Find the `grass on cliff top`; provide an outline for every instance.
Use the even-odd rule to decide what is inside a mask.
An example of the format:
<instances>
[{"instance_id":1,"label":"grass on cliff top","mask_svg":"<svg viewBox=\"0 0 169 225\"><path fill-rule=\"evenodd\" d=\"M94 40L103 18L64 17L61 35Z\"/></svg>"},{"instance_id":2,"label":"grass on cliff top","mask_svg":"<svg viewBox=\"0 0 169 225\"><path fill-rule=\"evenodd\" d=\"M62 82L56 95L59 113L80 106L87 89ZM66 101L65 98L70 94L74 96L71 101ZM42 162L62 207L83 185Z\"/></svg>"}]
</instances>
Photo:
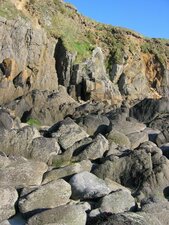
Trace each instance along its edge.
<instances>
[{"instance_id":1,"label":"grass on cliff top","mask_svg":"<svg viewBox=\"0 0 169 225\"><path fill-rule=\"evenodd\" d=\"M66 49L70 52L74 54L76 54L76 62L80 62L91 56L91 55L93 48L92 42L85 35L85 30L81 22L80 14L78 14L76 9L71 5L66 3L62 3L62 1L58 0L44 0L43 2L38 0L34 0L29 3L27 7L29 8L29 12L32 12L37 15L41 24L46 30L49 35L61 39Z\"/></svg>"},{"instance_id":2,"label":"grass on cliff top","mask_svg":"<svg viewBox=\"0 0 169 225\"><path fill-rule=\"evenodd\" d=\"M40 23L46 30L50 36L61 39L66 49L70 52L76 55L76 59L75 63L81 62L88 58L92 55L92 50L97 46L102 47L106 59L107 68L111 66L112 63L122 64L125 52L125 48L129 47L131 52L136 53L136 48L134 44L129 40L126 37L131 35L137 38L144 38L140 34L131 30L125 28L115 27L97 22L89 18L85 17L78 13L76 9L70 4L64 3L60 0L30 0L26 7L31 15L37 17ZM159 60L162 64L165 64L167 56L169 59L169 52L166 47L167 41L160 39L156 40L150 39L152 41L146 40L142 46L141 45L142 52L149 52L156 55ZM9 0L0 0L0 16L12 19L21 14Z\"/></svg>"},{"instance_id":3,"label":"grass on cliff top","mask_svg":"<svg viewBox=\"0 0 169 225\"><path fill-rule=\"evenodd\" d=\"M23 14L15 8L15 6L8 0L0 0L0 16L5 18L8 19L14 19L18 17L19 16L23 17Z\"/></svg>"},{"instance_id":4,"label":"grass on cliff top","mask_svg":"<svg viewBox=\"0 0 169 225\"><path fill-rule=\"evenodd\" d=\"M67 4L63 4L58 0L53 0L57 6L60 13L54 16L52 25L54 33L62 39L65 46L69 51L73 52L77 52L77 61L81 61L91 55L92 50L96 45L102 48L104 52L106 57L108 58L107 67L111 67L111 63L115 63L119 64L123 63L123 60L125 52L125 47L129 48L129 51L134 54L137 53L137 46L126 38L131 35L135 37L145 39L142 35L134 31L130 30L126 28L114 27L110 25L106 25L95 21L81 15L77 11L73 6ZM142 51L144 52L148 51L155 55L159 61L162 65L166 65L167 59L169 56L169 47L166 46L169 45L169 40L157 39L150 39L150 42L145 42L141 47Z\"/></svg>"},{"instance_id":5,"label":"grass on cliff top","mask_svg":"<svg viewBox=\"0 0 169 225\"><path fill-rule=\"evenodd\" d=\"M142 44L141 49L141 51L145 53L150 53L155 55L160 63L165 67L167 63L167 61L169 58L169 47L166 46L167 42L169 45L169 41L168 40L158 39L150 39L148 40L144 40L146 41Z\"/></svg>"},{"instance_id":6,"label":"grass on cliff top","mask_svg":"<svg viewBox=\"0 0 169 225\"><path fill-rule=\"evenodd\" d=\"M58 12L57 14L53 16L52 21L52 25L49 31L51 32L49 33L57 38L61 38L63 42L64 45L69 52L75 53L77 54L76 61L76 62L80 62L89 57L90 57L91 53L93 49L93 46L90 40L86 37L85 38L84 32L77 22L78 21L74 20L70 17L65 17L65 15Z\"/></svg>"},{"instance_id":7,"label":"grass on cliff top","mask_svg":"<svg viewBox=\"0 0 169 225\"><path fill-rule=\"evenodd\" d=\"M76 53L76 63L83 61L88 58L92 55L92 50L97 46L101 47L106 52L110 53L112 57L114 62L121 64L124 52L124 42L121 37L123 32L133 32L129 30L124 30L107 25L99 23L89 18L85 17L78 13L76 9L72 5L65 3L63 3L59 0L50 0L45 2L45 4L40 1L35 0L33 4L29 6L32 7L33 11L38 13L42 24L50 35L56 38L60 38L62 41L65 47L69 52Z\"/></svg>"}]
</instances>

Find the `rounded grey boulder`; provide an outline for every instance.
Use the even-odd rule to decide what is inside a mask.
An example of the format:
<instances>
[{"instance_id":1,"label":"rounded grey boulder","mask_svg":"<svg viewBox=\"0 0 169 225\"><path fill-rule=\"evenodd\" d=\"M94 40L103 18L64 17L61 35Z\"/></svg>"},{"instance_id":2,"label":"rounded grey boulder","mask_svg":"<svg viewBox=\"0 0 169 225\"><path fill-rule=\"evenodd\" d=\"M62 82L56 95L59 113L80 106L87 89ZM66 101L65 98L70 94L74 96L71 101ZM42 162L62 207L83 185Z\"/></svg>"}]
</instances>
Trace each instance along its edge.
<instances>
[{"instance_id":1,"label":"rounded grey boulder","mask_svg":"<svg viewBox=\"0 0 169 225\"><path fill-rule=\"evenodd\" d=\"M107 186L104 180L103 180L99 178L93 174L86 171L84 171L73 176L70 180L70 182L69 182L72 188L72 198L75 199L90 199L102 197L110 193L110 189Z\"/></svg>"}]
</instances>

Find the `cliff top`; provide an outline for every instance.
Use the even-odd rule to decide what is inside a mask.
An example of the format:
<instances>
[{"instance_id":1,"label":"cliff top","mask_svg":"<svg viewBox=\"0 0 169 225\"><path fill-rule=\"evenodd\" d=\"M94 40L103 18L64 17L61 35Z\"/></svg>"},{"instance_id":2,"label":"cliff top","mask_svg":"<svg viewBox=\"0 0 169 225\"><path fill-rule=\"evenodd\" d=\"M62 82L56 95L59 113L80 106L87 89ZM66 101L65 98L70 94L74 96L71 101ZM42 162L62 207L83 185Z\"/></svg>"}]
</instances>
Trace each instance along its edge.
<instances>
[{"instance_id":1,"label":"cliff top","mask_svg":"<svg viewBox=\"0 0 169 225\"><path fill-rule=\"evenodd\" d=\"M142 35L134 31L127 29L104 24L97 22L82 15L78 12L76 8L71 5L60 0L48 0L43 1L37 0L0 0L0 16L13 19L19 16L30 20L34 26L38 27L39 26L45 28L48 34L56 38L61 38L66 48L71 52L77 54L76 61L79 62L89 57L93 49L97 46L101 47L107 60L107 67L109 67L109 59L116 63L122 63L126 53L128 51L132 54L136 55L138 50L144 53L149 53L155 55L161 64L165 65L169 59L169 40L164 39L146 38Z\"/></svg>"}]
</instances>

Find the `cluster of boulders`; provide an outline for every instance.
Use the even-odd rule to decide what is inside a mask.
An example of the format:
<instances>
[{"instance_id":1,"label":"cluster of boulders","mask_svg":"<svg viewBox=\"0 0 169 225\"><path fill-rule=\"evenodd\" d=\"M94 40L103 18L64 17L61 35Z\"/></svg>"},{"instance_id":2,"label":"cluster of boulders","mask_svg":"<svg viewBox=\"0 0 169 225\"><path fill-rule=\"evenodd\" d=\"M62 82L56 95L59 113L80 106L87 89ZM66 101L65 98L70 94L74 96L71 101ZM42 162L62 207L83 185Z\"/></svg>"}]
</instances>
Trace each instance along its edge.
<instances>
[{"instance_id":1,"label":"cluster of boulders","mask_svg":"<svg viewBox=\"0 0 169 225\"><path fill-rule=\"evenodd\" d=\"M169 193L169 144L168 125L169 111L166 104L166 99L157 100L145 100L149 106L140 103L131 108L124 106L118 109L104 109L95 102L89 102L76 107L72 115L67 116L52 126L31 126L20 121L9 109L1 108L0 113L0 199L0 225L18 224L37 225L95 225L124 225L128 224L137 225L169 225L169 205L168 201ZM154 103L155 112L150 113ZM149 121L143 120L149 117Z\"/></svg>"}]
</instances>

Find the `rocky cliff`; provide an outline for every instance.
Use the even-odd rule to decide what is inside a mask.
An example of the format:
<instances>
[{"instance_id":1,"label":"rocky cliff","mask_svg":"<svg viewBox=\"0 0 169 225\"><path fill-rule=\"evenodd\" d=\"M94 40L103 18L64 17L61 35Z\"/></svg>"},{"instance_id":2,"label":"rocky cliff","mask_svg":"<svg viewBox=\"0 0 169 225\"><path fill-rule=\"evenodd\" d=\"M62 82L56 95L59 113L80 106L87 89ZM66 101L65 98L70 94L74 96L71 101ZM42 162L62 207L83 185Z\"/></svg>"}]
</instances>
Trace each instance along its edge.
<instances>
[{"instance_id":1,"label":"rocky cliff","mask_svg":"<svg viewBox=\"0 0 169 225\"><path fill-rule=\"evenodd\" d=\"M161 39L149 39L133 31L99 23L83 16L71 5L59 0L0 0L0 139L0 225L95 225L169 225L169 215L169 96L169 41Z\"/></svg>"},{"instance_id":2,"label":"rocky cliff","mask_svg":"<svg viewBox=\"0 0 169 225\"><path fill-rule=\"evenodd\" d=\"M58 91L58 85L64 85L70 96L76 100L93 100L105 102L113 106L119 106L124 101L132 104L147 97L152 98L168 97L168 93L169 83L168 79L169 73L169 41L161 39L153 39L145 38L141 35L132 31L95 22L83 16L71 5L58 0L53 0L42 2L37 0L33 1L29 0L5 0L1 2L0 16L0 21L1 53L0 57L1 65L1 96L0 100L1 104L7 103L34 90L49 91Z\"/></svg>"}]
</instances>

